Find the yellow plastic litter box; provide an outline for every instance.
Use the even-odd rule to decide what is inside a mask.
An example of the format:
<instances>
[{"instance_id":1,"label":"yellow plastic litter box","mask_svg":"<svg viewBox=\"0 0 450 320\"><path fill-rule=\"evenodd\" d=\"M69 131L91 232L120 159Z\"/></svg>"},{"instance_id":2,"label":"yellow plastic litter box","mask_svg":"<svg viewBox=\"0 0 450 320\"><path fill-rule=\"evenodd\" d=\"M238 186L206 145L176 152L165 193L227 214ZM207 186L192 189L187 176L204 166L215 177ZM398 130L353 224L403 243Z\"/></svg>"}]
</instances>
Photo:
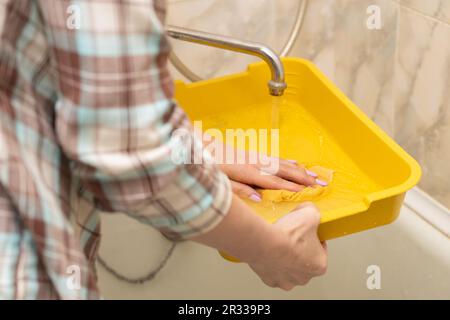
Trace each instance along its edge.
<instances>
[{"instance_id":1,"label":"yellow plastic litter box","mask_svg":"<svg viewBox=\"0 0 450 320\"><path fill-rule=\"evenodd\" d=\"M177 80L176 87L176 99L188 114L192 121L202 120L203 129L216 128L222 131L228 128L257 129L269 129L273 127L274 103L279 105L277 113L280 142L280 157L287 159L294 159L308 167L317 166L329 168L334 171L333 180L322 195L316 199L311 199L321 210L321 223L319 229L320 240L327 240L387 224L395 220L399 213L406 191L418 183L421 173L420 168L416 161L399 146L357 107L309 61L297 58L283 58L283 62L286 74L287 89L282 97L271 97L267 91L267 81L270 77L270 70L264 62L251 64L245 72L189 84ZM272 203L264 199L261 203L245 201L259 214L272 223L293 209L299 203L291 202Z\"/></svg>"}]
</instances>

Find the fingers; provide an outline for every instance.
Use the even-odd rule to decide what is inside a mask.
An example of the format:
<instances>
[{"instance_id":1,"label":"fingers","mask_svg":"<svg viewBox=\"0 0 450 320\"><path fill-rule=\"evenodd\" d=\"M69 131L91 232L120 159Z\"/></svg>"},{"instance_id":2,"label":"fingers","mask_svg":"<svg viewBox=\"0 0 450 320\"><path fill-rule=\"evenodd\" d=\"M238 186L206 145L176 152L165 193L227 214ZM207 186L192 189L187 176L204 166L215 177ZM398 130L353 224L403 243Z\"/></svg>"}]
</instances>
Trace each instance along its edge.
<instances>
[{"instance_id":1,"label":"fingers","mask_svg":"<svg viewBox=\"0 0 450 320\"><path fill-rule=\"evenodd\" d=\"M280 166L277 175L282 178L301 185L307 186L311 186L316 184L316 179L311 175L314 173L310 172L309 173L305 169L291 164L280 164Z\"/></svg>"},{"instance_id":2,"label":"fingers","mask_svg":"<svg viewBox=\"0 0 450 320\"><path fill-rule=\"evenodd\" d=\"M230 179L237 182L248 185L253 185L263 189L283 189L291 191L296 192L303 190L304 186L299 185L295 183L288 181L280 177L266 174L262 174L260 170L257 166L251 165L220 165L219 168L224 172L225 172Z\"/></svg>"},{"instance_id":3,"label":"fingers","mask_svg":"<svg viewBox=\"0 0 450 320\"><path fill-rule=\"evenodd\" d=\"M310 186L315 185L328 186L327 182L321 180L317 178L319 176L314 172L299 166L292 160L277 159L273 160L278 162L278 166L277 171L274 175L291 182L297 184L304 186ZM268 169L260 165L260 169L262 172L273 173L266 170Z\"/></svg>"},{"instance_id":4,"label":"fingers","mask_svg":"<svg viewBox=\"0 0 450 320\"><path fill-rule=\"evenodd\" d=\"M247 198L251 200L256 202L260 202L262 199L258 192L249 186L245 184L231 180L231 184L233 192L242 198Z\"/></svg>"},{"instance_id":5,"label":"fingers","mask_svg":"<svg viewBox=\"0 0 450 320\"><path fill-rule=\"evenodd\" d=\"M296 163L290 160L276 159L279 163L276 174L271 174L268 169L260 165L244 164L236 165L238 164L226 164L218 165L219 168L231 179L242 184L253 185L260 188L267 189L286 190L294 192L298 192L302 190L307 186L317 185L326 186L327 183L318 179L315 173L298 166Z\"/></svg>"},{"instance_id":6,"label":"fingers","mask_svg":"<svg viewBox=\"0 0 450 320\"><path fill-rule=\"evenodd\" d=\"M248 171L248 177L250 184L257 186L264 189L269 189L286 190L294 192L298 192L304 189L305 186L286 180L278 176L274 175L261 174L261 172L255 167L254 167Z\"/></svg>"},{"instance_id":7,"label":"fingers","mask_svg":"<svg viewBox=\"0 0 450 320\"><path fill-rule=\"evenodd\" d=\"M270 157L271 161L279 161L279 164L282 165L289 166L295 168L299 167L298 166L298 162L296 160L284 159L276 157Z\"/></svg>"}]
</instances>

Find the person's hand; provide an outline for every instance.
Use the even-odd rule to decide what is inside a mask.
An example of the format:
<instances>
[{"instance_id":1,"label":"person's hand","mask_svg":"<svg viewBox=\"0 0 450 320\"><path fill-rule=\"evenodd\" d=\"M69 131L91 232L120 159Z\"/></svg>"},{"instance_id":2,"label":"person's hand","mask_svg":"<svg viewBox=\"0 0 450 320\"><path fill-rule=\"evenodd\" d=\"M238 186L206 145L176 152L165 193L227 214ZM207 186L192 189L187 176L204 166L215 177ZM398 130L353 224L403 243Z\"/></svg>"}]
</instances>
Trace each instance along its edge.
<instances>
[{"instance_id":1,"label":"person's hand","mask_svg":"<svg viewBox=\"0 0 450 320\"><path fill-rule=\"evenodd\" d=\"M302 204L289 214L279 219L273 226L278 229L285 239L275 246L277 248L268 248L266 254L262 255L255 262L249 262L250 267L255 271L264 283L272 287L278 287L285 290L289 290L298 285L305 285L315 276L323 275L326 271L327 267L327 251L326 244L319 241L317 233L317 229L320 221L320 214L317 208L311 203L307 202Z\"/></svg>"},{"instance_id":2,"label":"person's hand","mask_svg":"<svg viewBox=\"0 0 450 320\"><path fill-rule=\"evenodd\" d=\"M230 255L249 265L254 272L269 286L289 290L298 285L306 285L311 278L325 274L327 267L327 251L326 244L319 241L317 231L320 220L320 214L317 208L311 203L303 203L290 213L280 219L272 225L256 214L237 196L233 195L230 209L223 219L216 227L204 234L196 236L195 241L213 247Z\"/></svg>"},{"instance_id":3,"label":"person's hand","mask_svg":"<svg viewBox=\"0 0 450 320\"><path fill-rule=\"evenodd\" d=\"M317 179L317 174L299 166L295 160L287 160L268 156L264 154L242 150L223 143L221 140L216 139L205 133L201 133L204 147L213 146L211 154L218 168L227 175L231 182L233 192L242 198L248 198L256 202L262 201L260 194L254 188L284 190L296 192L300 191L307 186L311 186L315 184L326 186L327 182ZM232 155L232 163L224 161L229 155ZM276 172L272 172L273 167L277 168Z\"/></svg>"},{"instance_id":4,"label":"person's hand","mask_svg":"<svg viewBox=\"0 0 450 320\"><path fill-rule=\"evenodd\" d=\"M326 185L326 182L316 179L317 175L313 172L298 166L294 160L275 159L279 162L278 170L276 174L270 174L264 173L264 167L259 164L218 164L219 169L227 175L231 181L233 192L243 198L248 198L257 202L261 201L261 197L254 187L265 189L282 189L295 192L301 191L306 186L310 186L315 184Z\"/></svg>"}]
</instances>

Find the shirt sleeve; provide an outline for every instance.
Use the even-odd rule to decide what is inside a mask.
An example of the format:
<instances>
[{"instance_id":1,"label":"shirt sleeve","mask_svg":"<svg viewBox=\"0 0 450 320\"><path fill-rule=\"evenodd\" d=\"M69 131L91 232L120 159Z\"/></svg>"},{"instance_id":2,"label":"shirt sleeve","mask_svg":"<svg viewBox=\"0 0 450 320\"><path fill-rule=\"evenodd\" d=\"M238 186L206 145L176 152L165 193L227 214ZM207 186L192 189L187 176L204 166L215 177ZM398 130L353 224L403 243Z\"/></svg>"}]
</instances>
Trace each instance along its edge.
<instances>
[{"instance_id":1,"label":"shirt sleeve","mask_svg":"<svg viewBox=\"0 0 450 320\"><path fill-rule=\"evenodd\" d=\"M174 152L194 153L194 144L187 144L181 139L176 139L174 131L182 129L192 132L188 118L173 99L173 83L167 68L167 60L170 49L162 24L165 9L162 1L140 0L117 1L113 0L98 1L40 0L39 4L45 25L55 77L59 95L56 100L55 125L60 145L71 162L73 175L77 176L104 210L123 212L162 231L169 237L179 239L189 238L209 230L219 223L229 209L231 202L231 188L227 177L208 161L204 161L200 164L178 164L173 159Z\"/></svg>"}]
</instances>

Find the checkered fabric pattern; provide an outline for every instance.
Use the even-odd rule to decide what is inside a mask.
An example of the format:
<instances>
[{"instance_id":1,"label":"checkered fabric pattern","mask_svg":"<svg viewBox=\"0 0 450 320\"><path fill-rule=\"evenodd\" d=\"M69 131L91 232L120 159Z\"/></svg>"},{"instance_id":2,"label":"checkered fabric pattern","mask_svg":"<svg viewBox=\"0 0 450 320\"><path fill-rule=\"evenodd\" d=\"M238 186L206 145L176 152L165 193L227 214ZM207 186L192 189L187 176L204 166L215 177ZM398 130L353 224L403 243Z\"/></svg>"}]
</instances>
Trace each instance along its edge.
<instances>
[{"instance_id":1,"label":"checkered fabric pattern","mask_svg":"<svg viewBox=\"0 0 450 320\"><path fill-rule=\"evenodd\" d=\"M122 212L156 228L170 238L186 239L207 231L219 223L230 207L231 190L228 178L207 160L202 164L177 164L170 159L174 150L192 153L194 148L173 137L174 131L180 128L192 130L189 120L173 99L173 83L167 68L167 60L170 49L163 27L165 2L153 0L0 0L0 299L87 299L100 297L96 283L94 264L100 235L98 208L110 212Z\"/></svg>"}]
</instances>

